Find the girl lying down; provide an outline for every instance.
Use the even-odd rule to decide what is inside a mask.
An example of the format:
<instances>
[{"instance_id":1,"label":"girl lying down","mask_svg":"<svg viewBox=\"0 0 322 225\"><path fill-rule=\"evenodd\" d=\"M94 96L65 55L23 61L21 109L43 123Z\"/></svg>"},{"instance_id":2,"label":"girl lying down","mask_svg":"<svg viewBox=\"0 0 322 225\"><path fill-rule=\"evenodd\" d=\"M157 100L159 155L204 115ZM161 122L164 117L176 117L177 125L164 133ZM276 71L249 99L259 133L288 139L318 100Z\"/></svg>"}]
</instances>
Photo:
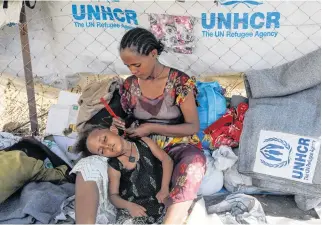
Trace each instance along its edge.
<instances>
[{"instance_id":1,"label":"girl lying down","mask_svg":"<svg viewBox=\"0 0 322 225\"><path fill-rule=\"evenodd\" d=\"M117 208L116 223L121 224L145 224L162 223L163 217L165 210L164 204L169 194L169 188L173 167L173 163L170 157L155 144L150 138L144 137L140 139L126 139L112 132L108 129L93 127L85 132L86 144L85 155L98 155L110 158L108 161L109 193L109 197L112 204ZM80 218L77 213L88 211L89 206L77 205L77 198L76 200L76 219ZM79 209L86 206L87 210ZM83 221L75 221L79 224ZM86 193L90 195L95 193Z\"/></svg>"}]
</instances>

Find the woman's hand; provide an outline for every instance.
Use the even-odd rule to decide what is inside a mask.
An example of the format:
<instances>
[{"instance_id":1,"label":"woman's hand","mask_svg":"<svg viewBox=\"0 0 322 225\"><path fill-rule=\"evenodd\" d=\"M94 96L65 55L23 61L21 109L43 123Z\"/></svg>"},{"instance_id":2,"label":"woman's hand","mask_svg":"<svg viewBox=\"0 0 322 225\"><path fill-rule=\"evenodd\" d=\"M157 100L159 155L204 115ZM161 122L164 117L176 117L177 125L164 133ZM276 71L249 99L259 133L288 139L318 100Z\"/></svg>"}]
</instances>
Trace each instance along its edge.
<instances>
[{"instance_id":1,"label":"woman's hand","mask_svg":"<svg viewBox=\"0 0 322 225\"><path fill-rule=\"evenodd\" d=\"M142 217L147 216L146 211L147 210L143 207L137 204L130 202L128 207L127 208L127 209L132 217Z\"/></svg>"},{"instance_id":2,"label":"woman's hand","mask_svg":"<svg viewBox=\"0 0 322 225\"><path fill-rule=\"evenodd\" d=\"M159 203L164 203L164 201L169 195L169 189L162 189L157 193L156 197Z\"/></svg>"},{"instance_id":3,"label":"woman's hand","mask_svg":"<svg viewBox=\"0 0 322 225\"><path fill-rule=\"evenodd\" d=\"M136 128L132 128L126 129L126 131L129 135L129 137L146 137L150 135L152 131L151 126L151 124L147 123L143 124L140 125L140 126Z\"/></svg>"},{"instance_id":4,"label":"woman's hand","mask_svg":"<svg viewBox=\"0 0 322 225\"><path fill-rule=\"evenodd\" d=\"M114 117L113 119L112 126L114 126L119 129L124 130L125 130L125 124L124 120L121 120L123 119L117 117L117 118Z\"/></svg>"}]
</instances>

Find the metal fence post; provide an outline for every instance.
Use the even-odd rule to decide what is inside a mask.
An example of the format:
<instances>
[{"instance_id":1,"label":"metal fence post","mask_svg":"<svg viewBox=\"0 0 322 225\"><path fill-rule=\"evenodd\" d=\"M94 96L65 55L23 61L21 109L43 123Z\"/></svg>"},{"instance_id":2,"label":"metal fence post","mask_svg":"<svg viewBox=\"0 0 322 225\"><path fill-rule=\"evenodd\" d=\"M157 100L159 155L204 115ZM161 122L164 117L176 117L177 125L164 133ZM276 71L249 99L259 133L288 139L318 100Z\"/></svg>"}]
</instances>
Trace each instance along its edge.
<instances>
[{"instance_id":1,"label":"metal fence post","mask_svg":"<svg viewBox=\"0 0 322 225\"><path fill-rule=\"evenodd\" d=\"M25 8L25 4L23 1L23 3L20 15L20 22L19 26L21 43L22 52L24 68L25 77L27 94L28 102L29 113L29 117L31 125L31 129L32 135L37 135L38 133L38 127L37 114L35 96L33 77L31 61L30 50L28 34L28 29L27 25Z\"/></svg>"}]
</instances>

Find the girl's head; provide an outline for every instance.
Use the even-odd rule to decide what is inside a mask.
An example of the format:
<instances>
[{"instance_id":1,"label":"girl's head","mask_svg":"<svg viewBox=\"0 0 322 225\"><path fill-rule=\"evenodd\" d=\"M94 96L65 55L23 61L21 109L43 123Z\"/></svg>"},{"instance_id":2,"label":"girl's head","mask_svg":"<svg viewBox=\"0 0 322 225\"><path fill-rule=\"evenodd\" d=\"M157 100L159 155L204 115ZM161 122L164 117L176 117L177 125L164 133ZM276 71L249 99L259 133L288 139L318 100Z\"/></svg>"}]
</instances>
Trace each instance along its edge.
<instances>
[{"instance_id":1,"label":"girl's head","mask_svg":"<svg viewBox=\"0 0 322 225\"><path fill-rule=\"evenodd\" d=\"M108 129L95 126L92 126L85 129L84 131L80 133L78 142L76 148L78 152L83 152L84 156L99 155L111 158L113 157L117 157L123 154L123 143L124 139L118 135L112 132Z\"/></svg>"},{"instance_id":2,"label":"girl's head","mask_svg":"<svg viewBox=\"0 0 322 225\"><path fill-rule=\"evenodd\" d=\"M132 74L139 78L143 79L147 79L152 73L154 69L157 62L157 56L161 54L165 46L159 41L156 38L151 32L143 28L135 28L126 32L121 41L120 46L120 56L125 65L129 68Z\"/></svg>"}]
</instances>

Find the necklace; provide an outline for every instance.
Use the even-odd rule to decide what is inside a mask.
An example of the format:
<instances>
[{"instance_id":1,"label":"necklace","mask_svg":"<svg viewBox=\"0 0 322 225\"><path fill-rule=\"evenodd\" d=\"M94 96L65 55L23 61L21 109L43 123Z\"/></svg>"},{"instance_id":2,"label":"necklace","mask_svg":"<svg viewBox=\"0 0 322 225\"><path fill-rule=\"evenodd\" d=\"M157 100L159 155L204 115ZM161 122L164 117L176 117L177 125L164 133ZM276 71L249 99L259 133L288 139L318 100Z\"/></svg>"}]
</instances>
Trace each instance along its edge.
<instances>
[{"instance_id":1,"label":"necklace","mask_svg":"<svg viewBox=\"0 0 322 225\"><path fill-rule=\"evenodd\" d=\"M131 150L129 158L129 162L134 163L136 159L134 158L136 157L132 156L133 145L131 143Z\"/></svg>"},{"instance_id":2,"label":"necklace","mask_svg":"<svg viewBox=\"0 0 322 225\"><path fill-rule=\"evenodd\" d=\"M131 152L130 150L130 155L128 156L124 154L123 155L129 158L129 162L133 163L137 160L136 159L133 155L132 157L133 147L133 143L125 141L125 143L129 143L130 145L131 150L130 148Z\"/></svg>"},{"instance_id":3,"label":"necklace","mask_svg":"<svg viewBox=\"0 0 322 225\"><path fill-rule=\"evenodd\" d=\"M148 80L153 80L160 76L163 72L165 68L165 65L163 65L163 68L161 72L156 76L155 77L151 75L146 79Z\"/></svg>"}]
</instances>

